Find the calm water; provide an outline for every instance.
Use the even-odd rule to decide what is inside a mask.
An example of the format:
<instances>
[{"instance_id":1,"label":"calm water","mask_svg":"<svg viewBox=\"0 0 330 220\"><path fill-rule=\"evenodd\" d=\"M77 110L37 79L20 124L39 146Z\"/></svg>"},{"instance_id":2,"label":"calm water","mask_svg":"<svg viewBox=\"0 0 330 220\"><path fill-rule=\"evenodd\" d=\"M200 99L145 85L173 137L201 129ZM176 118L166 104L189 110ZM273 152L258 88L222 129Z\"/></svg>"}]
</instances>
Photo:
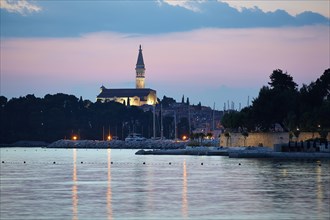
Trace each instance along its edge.
<instances>
[{"instance_id":1,"label":"calm water","mask_svg":"<svg viewBox=\"0 0 330 220\"><path fill-rule=\"evenodd\" d=\"M253 159L232 159L224 157L134 155L135 150L115 150L19 148L2 148L0 177L1 181L0 202L0 219L7 219L252 219L326 219L330 219L330 161L280 161Z\"/></svg>"}]
</instances>

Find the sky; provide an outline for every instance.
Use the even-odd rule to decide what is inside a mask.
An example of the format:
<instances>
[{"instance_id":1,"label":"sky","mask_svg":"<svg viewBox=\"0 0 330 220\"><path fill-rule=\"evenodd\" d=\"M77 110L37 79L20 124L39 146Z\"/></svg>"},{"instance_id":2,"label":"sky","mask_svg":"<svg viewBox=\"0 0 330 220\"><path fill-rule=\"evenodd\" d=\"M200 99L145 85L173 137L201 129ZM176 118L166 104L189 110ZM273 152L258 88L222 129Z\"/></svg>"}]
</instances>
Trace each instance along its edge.
<instances>
[{"instance_id":1,"label":"sky","mask_svg":"<svg viewBox=\"0 0 330 220\"><path fill-rule=\"evenodd\" d=\"M330 67L330 22L329 18L330 6L328 0L218 1L85 1L56 1L0 0L1 19L0 94L9 98L35 94L38 98L48 94L65 93L95 101L102 84L107 88L135 88L135 65L137 60L139 45L142 45L144 60L146 67L146 87L156 89L159 99L165 95L181 101L182 96L189 97L190 103L211 106L215 103L216 109L222 110L225 102L235 102L235 108L244 107L256 97L261 87L268 84L272 70L281 69L291 75L296 83L301 86L315 80L323 74L324 70Z\"/></svg>"}]
</instances>

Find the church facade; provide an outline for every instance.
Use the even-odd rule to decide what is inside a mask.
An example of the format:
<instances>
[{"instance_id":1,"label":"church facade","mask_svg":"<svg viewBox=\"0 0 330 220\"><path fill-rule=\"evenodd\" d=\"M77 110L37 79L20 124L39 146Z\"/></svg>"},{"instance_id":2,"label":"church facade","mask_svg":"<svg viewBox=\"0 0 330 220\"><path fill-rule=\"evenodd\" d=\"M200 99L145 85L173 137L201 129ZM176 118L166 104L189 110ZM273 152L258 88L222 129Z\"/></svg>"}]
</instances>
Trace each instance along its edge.
<instances>
[{"instance_id":1,"label":"church facade","mask_svg":"<svg viewBox=\"0 0 330 220\"><path fill-rule=\"evenodd\" d=\"M139 106L146 105L155 105L157 102L157 96L155 90L149 88L145 88L145 67L144 62L141 45L140 44L139 50L138 57L135 70L136 74L136 88L131 88L109 89L103 86L99 89L101 89L100 93L97 97L97 101L105 102L112 101L118 102L127 105Z\"/></svg>"}]
</instances>

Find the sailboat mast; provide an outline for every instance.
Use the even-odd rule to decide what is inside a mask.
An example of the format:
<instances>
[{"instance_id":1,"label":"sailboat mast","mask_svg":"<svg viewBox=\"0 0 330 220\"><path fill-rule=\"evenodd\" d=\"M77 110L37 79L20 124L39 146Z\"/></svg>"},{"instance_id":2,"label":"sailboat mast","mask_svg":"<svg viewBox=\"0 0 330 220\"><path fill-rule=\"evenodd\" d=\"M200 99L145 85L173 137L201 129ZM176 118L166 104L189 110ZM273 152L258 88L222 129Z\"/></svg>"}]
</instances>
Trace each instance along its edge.
<instances>
[{"instance_id":1,"label":"sailboat mast","mask_svg":"<svg viewBox=\"0 0 330 220\"><path fill-rule=\"evenodd\" d=\"M155 128L156 130L155 126L156 128L155 121L155 105L153 105L153 137L155 140L156 136L156 131Z\"/></svg>"},{"instance_id":2,"label":"sailboat mast","mask_svg":"<svg viewBox=\"0 0 330 220\"><path fill-rule=\"evenodd\" d=\"M160 114L161 112L161 139L163 139L163 116L162 107L162 103L160 107L161 107Z\"/></svg>"},{"instance_id":3,"label":"sailboat mast","mask_svg":"<svg viewBox=\"0 0 330 220\"><path fill-rule=\"evenodd\" d=\"M215 103L214 101L213 109L212 122L212 130L214 131L215 130L215 126L214 122L215 118Z\"/></svg>"}]
</instances>

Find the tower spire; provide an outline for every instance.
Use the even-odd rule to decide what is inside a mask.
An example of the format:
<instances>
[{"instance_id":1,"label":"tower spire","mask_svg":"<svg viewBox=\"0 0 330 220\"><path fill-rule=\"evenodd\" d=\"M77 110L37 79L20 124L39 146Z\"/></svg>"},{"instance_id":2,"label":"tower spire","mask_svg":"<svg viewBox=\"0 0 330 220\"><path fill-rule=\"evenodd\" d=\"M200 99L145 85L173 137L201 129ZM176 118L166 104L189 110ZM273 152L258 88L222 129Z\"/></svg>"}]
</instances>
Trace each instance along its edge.
<instances>
[{"instance_id":1,"label":"tower spire","mask_svg":"<svg viewBox=\"0 0 330 220\"><path fill-rule=\"evenodd\" d=\"M143 57L141 44L139 47L138 59L137 60L135 71L136 69L136 87L137 89L141 88L145 88L145 81L144 83L145 75L145 67Z\"/></svg>"},{"instance_id":2,"label":"tower spire","mask_svg":"<svg viewBox=\"0 0 330 220\"><path fill-rule=\"evenodd\" d=\"M136 65L136 69L139 68L145 68L144 63L142 51L141 45L140 44L139 49L138 57Z\"/></svg>"}]
</instances>

